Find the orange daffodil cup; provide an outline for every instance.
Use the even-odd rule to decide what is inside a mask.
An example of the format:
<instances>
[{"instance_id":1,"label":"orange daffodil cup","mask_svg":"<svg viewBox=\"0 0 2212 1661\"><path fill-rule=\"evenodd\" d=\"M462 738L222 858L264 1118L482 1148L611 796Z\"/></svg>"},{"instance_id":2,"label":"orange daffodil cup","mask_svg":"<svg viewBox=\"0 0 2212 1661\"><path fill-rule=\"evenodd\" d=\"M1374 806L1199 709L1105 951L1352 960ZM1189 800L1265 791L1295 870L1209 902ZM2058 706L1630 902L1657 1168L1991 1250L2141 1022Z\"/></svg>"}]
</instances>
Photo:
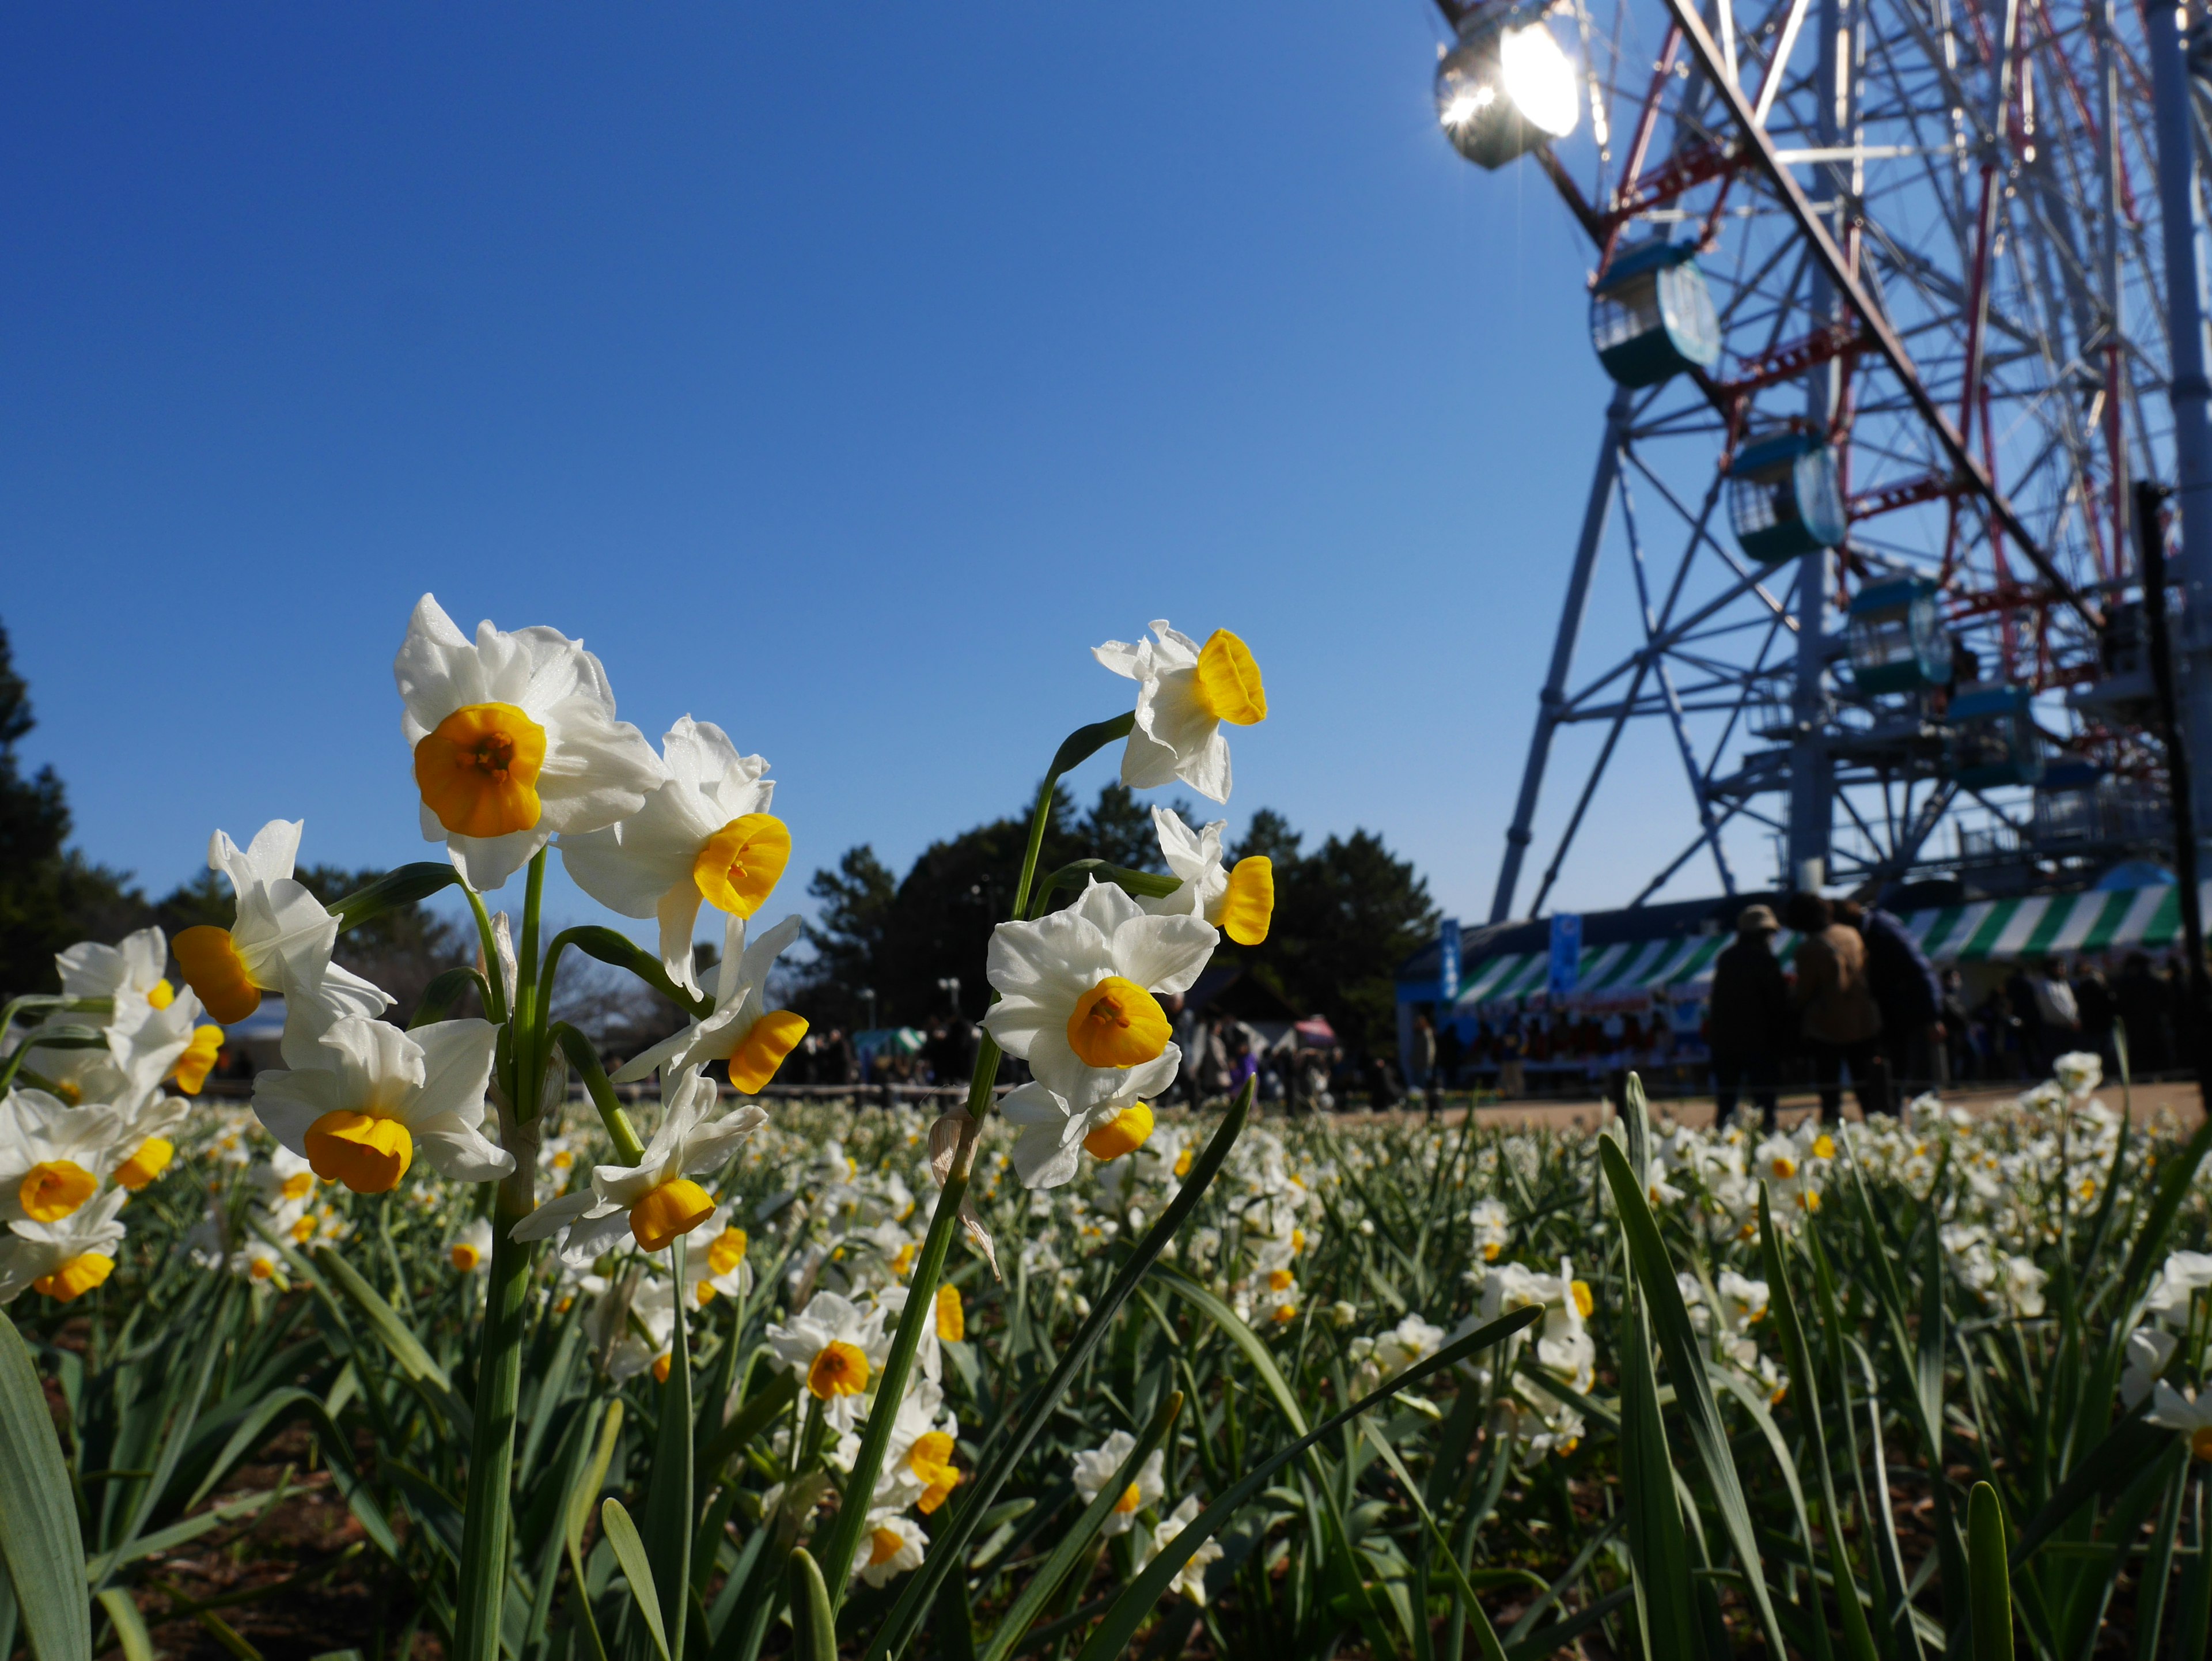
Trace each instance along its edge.
<instances>
[{"instance_id":1,"label":"orange daffodil cup","mask_svg":"<svg viewBox=\"0 0 2212 1661\"><path fill-rule=\"evenodd\" d=\"M637 1165L599 1165L583 1189L544 1203L514 1227L515 1238L532 1241L559 1237L562 1260L580 1269L629 1237L643 1252L658 1253L715 1216L716 1202L696 1179L722 1170L741 1141L767 1122L767 1113L750 1103L719 1117L713 1115L719 1094L716 1083L694 1067L673 1074L665 1092L664 1117Z\"/></svg>"},{"instance_id":2,"label":"orange daffodil cup","mask_svg":"<svg viewBox=\"0 0 2212 1661\"><path fill-rule=\"evenodd\" d=\"M1000 999L985 1015L985 1026L1005 1052L1028 1062L1035 1078L1011 1092L1003 1105L1008 1123L1021 1128L1013 1158L1023 1183L1032 1189L1060 1186L1074 1177L1080 1147L1103 1159L1128 1152L1148 1138L1153 1120L1148 1102L1173 1083L1182 1058L1160 998L1187 990L1204 969L1220 936L1212 925L1193 915L1149 916L1121 888L1092 880L1073 905L1031 922L1003 922L994 931L986 970Z\"/></svg>"},{"instance_id":3,"label":"orange daffodil cup","mask_svg":"<svg viewBox=\"0 0 2212 1661\"><path fill-rule=\"evenodd\" d=\"M1244 641L1227 630L1216 630L1202 645L1175 630L1164 618L1151 624L1154 638L1134 642L1109 642L1093 649L1100 664L1139 683L1139 698L1121 769L1122 782L1133 788L1156 788L1180 780L1218 803L1228 800L1231 776L1228 745L1220 727L1255 724L1267 717L1267 703L1261 672Z\"/></svg>"},{"instance_id":4,"label":"orange daffodil cup","mask_svg":"<svg viewBox=\"0 0 2212 1661\"><path fill-rule=\"evenodd\" d=\"M484 621L472 640L462 635L433 597L419 601L394 666L426 841L443 842L463 877L477 891L498 888L558 836L601 831L637 814L669 775L635 727L617 720L612 691L599 660L576 642L541 626L506 632Z\"/></svg>"},{"instance_id":5,"label":"orange daffodil cup","mask_svg":"<svg viewBox=\"0 0 2212 1661\"><path fill-rule=\"evenodd\" d=\"M495 1181L515 1169L514 1158L482 1134L497 1031L481 1019L438 1022L407 1032L382 1021L349 1015L336 1020L321 1037L314 1065L258 1075L253 1104L263 1123L283 1147L307 1159L316 1177L367 1196L395 1189L418 1157L448 1178L466 1182Z\"/></svg>"}]
</instances>

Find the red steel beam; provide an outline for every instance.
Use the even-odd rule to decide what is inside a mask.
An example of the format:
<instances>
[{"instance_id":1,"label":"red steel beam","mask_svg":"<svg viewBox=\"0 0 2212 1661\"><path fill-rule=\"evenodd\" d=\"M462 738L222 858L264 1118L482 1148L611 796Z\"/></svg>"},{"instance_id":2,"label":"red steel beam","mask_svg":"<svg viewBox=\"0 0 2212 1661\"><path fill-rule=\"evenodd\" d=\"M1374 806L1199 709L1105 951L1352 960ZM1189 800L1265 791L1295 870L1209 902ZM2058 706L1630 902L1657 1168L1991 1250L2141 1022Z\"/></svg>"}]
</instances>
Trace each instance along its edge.
<instances>
[{"instance_id":1,"label":"red steel beam","mask_svg":"<svg viewBox=\"0 0 2212 1661\"><path fill-rule=\"evenodd\" d=\"M2094 628L2103 622L2100 609L2074 587L2051 559L1923 382L1904 344L1860 282L1765 131L1757 124L1741 89L1724 76L1720 50L1690 0L1666 0L1695 54L1736 122L1741 142L1768 179L1832 283L1864 327L1956 471L1985 502L1991 514L2053 593Z\"/></svg>"}]
</instances>

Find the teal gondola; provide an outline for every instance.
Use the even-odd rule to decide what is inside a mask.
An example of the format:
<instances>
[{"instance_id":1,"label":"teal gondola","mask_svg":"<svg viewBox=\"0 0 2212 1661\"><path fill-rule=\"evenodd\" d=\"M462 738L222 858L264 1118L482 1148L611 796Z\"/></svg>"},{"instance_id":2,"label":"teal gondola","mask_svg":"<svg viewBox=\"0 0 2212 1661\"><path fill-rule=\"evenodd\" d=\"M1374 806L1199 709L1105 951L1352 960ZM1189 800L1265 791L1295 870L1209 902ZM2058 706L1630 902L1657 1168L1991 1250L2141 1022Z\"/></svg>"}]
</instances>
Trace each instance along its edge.
<instances>
[{"instance_id":1,"label":"teal gondola","mask_svg":"<svg viewBox=\"0 0 2212 1661\"><path fill-rule=\"evenodd\" d=\"M1835 453L1824 439L1807 432L1788 431L1748 443L1736 453L1729 469L1731 519L1739 544L1747 556L1763 563L1772 563L1843 544L1849 528Z\"/></svg>"},{"instance_id":2,"label":"teal gondola","mask_svg":"<svg viewBox=\"0 0 2212 1661\"><path fill-rule=\"evenodd\" d=\"M1661 238L1619 252L1601 276L1592 292L1589 315L1590 338L1602 365L1614 382L1634 389L1654 386L1690 368L1710 369L1719 361L1723 340L1715 307L1690 243L1674 243Z\"/></svg>"}]
</instances>

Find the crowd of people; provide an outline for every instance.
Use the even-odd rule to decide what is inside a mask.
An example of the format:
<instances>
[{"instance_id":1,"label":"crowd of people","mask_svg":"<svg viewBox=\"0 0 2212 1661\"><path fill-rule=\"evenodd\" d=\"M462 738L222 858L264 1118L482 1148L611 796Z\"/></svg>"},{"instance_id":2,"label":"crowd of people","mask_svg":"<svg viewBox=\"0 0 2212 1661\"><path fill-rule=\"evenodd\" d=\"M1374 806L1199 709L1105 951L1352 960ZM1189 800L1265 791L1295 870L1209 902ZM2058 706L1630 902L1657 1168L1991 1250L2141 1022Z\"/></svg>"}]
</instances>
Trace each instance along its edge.
<instances>
[{"instance_id":1,"label":"crowd of people","mask_svg":"<svg viewBox=\"0 0 2212 1661\"><path fill-rule=\"evenodd\" d=\"M1970 1007L1960 970L1936 970L1898 918L1881 909L1798 892L1785 902L1782 921L1802 936L1789 974L1771 952L1781 923L1765 904L1747 905L1736 919L1736 938L1715 960L1706 1032L1717 1112L1724 1117L1747 1096L1771 1126L1780 1086L1808 1073L1827 1120L1838 1119L1846 1079L1864 1113L1895 1113L1901 1101L1952 1083L2042 1079L2057 1056L2081 1050L2100 1054L2109 1074L2119 1071L2116 1031L2125 1031L2132 1074L2152 1075L2177 1066L2189 1019L2186 979L2177 964L2155 964L2143 952L2130 953L2110 980L2095 961L2021 960Z\"/></svg>"},{"instance_id":2,"label":"crowd of people","mask_svg":"<svg viewBox=\"0 0 2212 1661\"><path fill-rule=\"evenodd\" d=\"M1184 1059L1170 1101L1191 1106L1218 1105L1255 1079L1257 1099L1302 1110L1330 1107L1352 1094L1383 1092L1393 1103L1405 1093L1395 1071L1380 1071L1372 1062L1347 1059L1341 1048L1289 1039L1273 1043L1254 1025L1224 1014L1183 1008L1180 997L1166 1000ZM919 1045L892 1041L890 1032L850 1034L835 1026L808 1033L780 1070L778 1083L816 1091L964 1089L973 1077L982 1029L971 1022L939 1019L921 1033ZM1024 1062L1006 1056L1000 1061L998 1082L1011 1087L1030 1076Z\"/></svg>"},{"instance_id":3,"label":"crowd of people","mask_svg":"<svg viewBox=\"0 0 2212 1661\"><path fill-rule=\"evenodd\" d=\"M1655 1077L1705 1050L1717 1109L1724 1116L1747 1100L1771 1124L1781 1090L1809 1086L1819 1092L1824 1117L1838 1118L1846 1088L1867 1113L1891 1113L1922 1092L1961 1084L2041 1080L2057 1056L2081 1050L2100 1054L2110 1075L2120 1068L2116 1033L2125 1032L2131 1074L2149 1077L2181 1067L2188 993L2179 963L2130 952L2112 974L2094 960L2021 959L1972 995L1959 968L1934 966L1896 916L1879 908L1800 892L1774 908L1753 903L1736 916L1734 940L1716 957L1705 1015L1694 1032L1675 1031L1665 1010L1560 1008L1491 1012L1472 1027L1417 1013L1402 1055L1359 1054L1289 1035L1273 1038L1236 1017L1170 1003L1184 1060L1170 1101L1193 1107L1219 1105L1253 1080L1258 1101L1296 1111L1436 1105L1450 1092L1490 1087L1508 1100L1540 1092L1547 1077L1579 1089L1633 1068ZM964 1088L974 1073L981 1027L941 1018L913 1040L829 1027L810 1033L784 1066L781 1082L817 1090ZM1788 970L1774 954L1773 940L1784 925L1802 937ZM1010 1086L1027 1076L1020 1062L1002 1061L1000 1079Z\"/></svg>"}]
</instances>

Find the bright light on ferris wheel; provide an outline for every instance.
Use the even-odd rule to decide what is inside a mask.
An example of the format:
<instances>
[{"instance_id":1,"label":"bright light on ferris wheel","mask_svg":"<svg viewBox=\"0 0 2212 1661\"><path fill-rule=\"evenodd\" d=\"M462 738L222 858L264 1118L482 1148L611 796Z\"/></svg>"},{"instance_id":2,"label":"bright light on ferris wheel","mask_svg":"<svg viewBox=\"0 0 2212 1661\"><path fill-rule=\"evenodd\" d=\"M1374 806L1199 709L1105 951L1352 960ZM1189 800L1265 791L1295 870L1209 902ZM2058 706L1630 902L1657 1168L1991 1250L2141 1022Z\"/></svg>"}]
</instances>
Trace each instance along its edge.
<instances>
[{"instance_id":1,"label":"bright light on ferris wheel","mask_svg":"<svg viewBox=\"0 0 2212 1661\"><path fill-rule=\"evenodd\" d=\"M1573 65L1552 33L1539 22L1524 27L1502 27L1488 22L1470 28L1438 64L1435 88L1438 119L1449 138L1462 155L1486 168L1497 168L1546 141L1571 133L1577 119L1578 94Z\"/></svg>"}]
</instances>

